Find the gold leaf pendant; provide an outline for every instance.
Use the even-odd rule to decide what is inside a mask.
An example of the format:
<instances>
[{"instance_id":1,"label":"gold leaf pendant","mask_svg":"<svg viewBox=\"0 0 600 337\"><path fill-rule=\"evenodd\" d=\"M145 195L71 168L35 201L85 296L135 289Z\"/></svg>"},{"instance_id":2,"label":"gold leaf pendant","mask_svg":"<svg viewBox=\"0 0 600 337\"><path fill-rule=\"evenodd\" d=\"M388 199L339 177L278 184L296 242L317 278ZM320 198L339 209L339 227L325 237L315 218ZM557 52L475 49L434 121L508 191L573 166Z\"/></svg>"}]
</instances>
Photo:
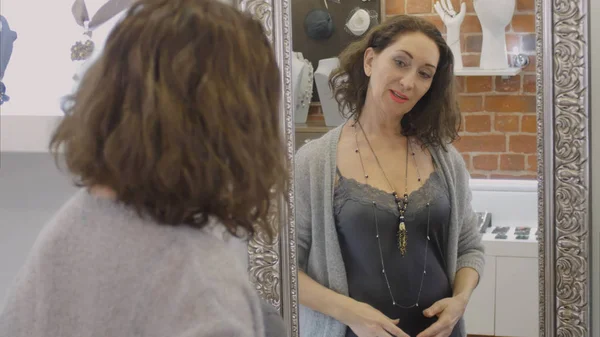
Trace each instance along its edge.
<instances>
[{"instance_id":1,"label":"gold leaf pendant","mask_svg":"<svg viewBox=\"0 0 600 337\"><path fill-rule=\"evenodd\" d=\"M403 221L399 223L398 232L398 247L400 251L402 256L404 256L406 252L407 240L407 232L406 227L404 221Z\"/></svg>"}]
</instances>

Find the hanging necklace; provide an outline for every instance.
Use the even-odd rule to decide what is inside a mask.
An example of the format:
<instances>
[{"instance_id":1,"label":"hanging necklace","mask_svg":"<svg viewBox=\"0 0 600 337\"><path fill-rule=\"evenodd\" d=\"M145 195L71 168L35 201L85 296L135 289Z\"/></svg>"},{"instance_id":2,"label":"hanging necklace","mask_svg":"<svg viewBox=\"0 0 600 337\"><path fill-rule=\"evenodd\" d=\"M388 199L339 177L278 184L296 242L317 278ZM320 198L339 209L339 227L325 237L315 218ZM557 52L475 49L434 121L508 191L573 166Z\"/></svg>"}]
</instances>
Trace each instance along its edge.
<instances>
[{"instance_id":1,"label":"hanging necklace","mask_svg":"<svg viewBox=\"0 0 600 337\"><path fill-rule=\"evenodd\" d=\"M417 172L418 181L423 185L415 158L415 154L412 149L408 136L407 138L405 181L405 192L401 200L390 182L370 142L360 122L357 119L353 125L356 145L355 153L358 153L365 180L367 184L369 176L366 171L360 150L359 149L357 125L359 126L371 152L373 155L382 173L390 188L399 212L397 241L400 252L403 257L406 253L407 243L408 238L404 215L408 204L408 155L409 151L412 153L413 163ZM379 252L383 275L392 301L392 305L404 309L409 309L415 307L419 307L419 303L426 271L428 251L430 223L430 204L426 203L427 213L427 224L426 231L427 239L425 243L424 264L417 298L414 304L407 306L403 306L397 303L391 289L390 283L386 272L381 245L381 238L379 232L378 220L376 212L376 203L374 199L372 202L372 208L376 230L376 237L378 244Z\"/></svg>"},{"instance_id":2,"label":"hanging necklace","mask_svg":"<svg viewBox=\"0 0 600 337\"><path fill-rule=\"evenodd\" d=\"M87 59L92 55L95 46L92 40L92 31L96 28L112 18L119 13L130 6L134 0L108 0L104 5L100 7L96 14L90 19L85 1L86 0L75 0L72 6L72 12L76 22L79 26L83 27L84 30L83 34L85 38L81 41L77 41L71 48L71 61L82 61Z\"/></svg>"}]
</instances>

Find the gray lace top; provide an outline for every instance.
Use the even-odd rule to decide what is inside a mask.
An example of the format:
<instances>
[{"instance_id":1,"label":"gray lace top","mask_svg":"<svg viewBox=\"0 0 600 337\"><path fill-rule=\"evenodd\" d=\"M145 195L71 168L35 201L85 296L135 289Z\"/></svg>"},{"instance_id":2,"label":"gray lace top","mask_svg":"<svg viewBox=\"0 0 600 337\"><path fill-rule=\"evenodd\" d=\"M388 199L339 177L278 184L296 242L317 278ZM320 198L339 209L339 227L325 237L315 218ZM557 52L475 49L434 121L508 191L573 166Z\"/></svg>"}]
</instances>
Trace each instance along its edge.
<instances>
[{"instance_id":1,"label":"gray lace top","mask_svg":"<svg viewBox=\"0 0 600 337\"><path fill-rule=\"evenodd\" d=\"M444 256L450 212L450 204L446 184L437 172L432 173L421 188L410 194L405 216L408 238L406 255L402 256L397 246L398 209L391 194L349 178L343 177L338 170L338 180L334 193L334 214L342 255L347 273L349 292L349 296L360 302L367 303L393 319L400 318L399 327L410 336L415 336L435 322L436 318L427 318L421 313L436 301L452 295L452 288L446 272L446 263ZM383 274L382 257L390 287L389 290ZM357 336L347 328L346 337ZM393 305L390 289L397 304L403 308ZM456 327L452 336L458 336ZM429 233L427 233L427 224L429 216ZM379 244L376 237L379 228ZM428 201L430 204L429 211L426 205ZM373 200L377 204L373 208ZM427 245L428 234L430 239ZM375 222L377 216L377 228Z\"/></svg>"}]
</instances>

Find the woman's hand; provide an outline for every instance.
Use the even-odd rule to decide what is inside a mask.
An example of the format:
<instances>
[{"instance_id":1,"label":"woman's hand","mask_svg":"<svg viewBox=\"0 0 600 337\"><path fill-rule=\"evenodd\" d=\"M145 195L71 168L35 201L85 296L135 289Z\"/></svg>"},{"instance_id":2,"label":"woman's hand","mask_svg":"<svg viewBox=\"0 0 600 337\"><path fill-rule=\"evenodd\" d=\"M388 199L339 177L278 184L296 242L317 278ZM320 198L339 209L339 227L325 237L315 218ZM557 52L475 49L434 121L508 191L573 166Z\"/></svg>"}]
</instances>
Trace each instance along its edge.
<instances>
[{"instance_id":1,"label":"woman's hand","mask_svg":"<svg viewBox=\"0 0 600 337\"><path fill-rule=\"evenodd\" d=\"M420 333L417 337L448 337L452 332L456 324L464 314L467 305L467 301L456 295L455 297L445 298L435 303L423 312L426 317L432 317L437 316L438 318L437 322L433 324L424 331Z\"/></svg>"},{"instance_id":2,"label":"woman's hand","mask_svg":"<svg viewBox=\"0 0 600 337\"><path fill-rule=\"evenodd\" d=\"M346 325L359 337L387 337L391 336L402 337L410 337L395 325L399 324L399 319L392 319L386 316L382 313L369 305L349 298L349 300L345 306L344 311L339 320Z\"/></svg>"}]
</instances>

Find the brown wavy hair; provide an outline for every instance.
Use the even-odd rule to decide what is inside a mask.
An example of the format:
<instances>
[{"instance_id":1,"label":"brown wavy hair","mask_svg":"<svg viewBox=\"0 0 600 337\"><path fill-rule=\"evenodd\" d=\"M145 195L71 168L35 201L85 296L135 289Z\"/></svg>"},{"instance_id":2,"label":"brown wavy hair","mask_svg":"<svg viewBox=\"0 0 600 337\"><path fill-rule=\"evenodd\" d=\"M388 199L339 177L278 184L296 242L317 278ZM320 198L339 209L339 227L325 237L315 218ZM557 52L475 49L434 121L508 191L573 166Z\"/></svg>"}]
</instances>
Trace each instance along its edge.
<instances>
[{"instance_id":1,"label":"brown wavy hair","mask_svg":"<svg viewBox=\"0 0 600 337\"><path fill-rule=\"evenodd\" d=\"M339 55L340 66L330 74L329 84L340 107L340 111L348 111L345 117L358 119L361 113L365 103L369 80L364 71L364 53L369 48L373 48L376 53L380 53L403 34L413 32L421 32L435 42L440 52L440 59L430 88L413 109L402 118L401 127L402 133L407 136L416 136L424 145L443 146L452 142L458 138L458 131L461 119L456 94L454 79L454 60L453 55L438 29L431 23L419 17L403 15L398 15L387 20L375 27L361 39L352 43Z\"/></svg>"},{"instance_id":2,"label":"brown wavy hair","mask_svg":"<svg viewBox=\"0 0 600 337\"><path fill-rule=\"evenodd\" d=\"M280 97L279 69L271 46L260 23L231 6L212 0L142 0L133 5L124 18L110 34L102 55L85 74L76 93L68 98L64 107L66 115L51 137L50 148L57 158L62 157L79 187L105 186L115 191L118 202L132 207L141 215L148 215L161 224L204 227L210 218L216 218L235 235L241 227L251 234L255 225L273 234L266 217L272 202L285 190L288 176L279 125L278 109Z\"/></svg>"}]
</instances>

